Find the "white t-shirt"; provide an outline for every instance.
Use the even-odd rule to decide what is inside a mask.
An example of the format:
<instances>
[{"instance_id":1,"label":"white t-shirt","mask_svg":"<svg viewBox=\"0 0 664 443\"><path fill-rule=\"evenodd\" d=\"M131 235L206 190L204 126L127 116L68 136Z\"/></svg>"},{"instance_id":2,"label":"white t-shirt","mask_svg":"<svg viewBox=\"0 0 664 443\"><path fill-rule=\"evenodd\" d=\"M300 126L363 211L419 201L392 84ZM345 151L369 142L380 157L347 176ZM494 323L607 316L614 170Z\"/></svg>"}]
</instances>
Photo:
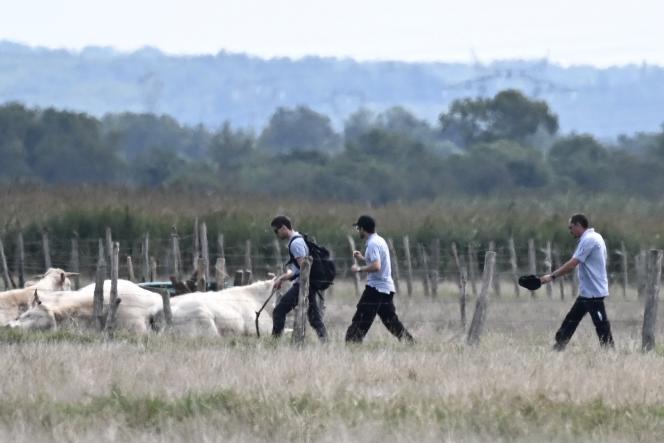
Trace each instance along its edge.
<instances>
[{"instance_id":1,"label":"white t-shirt","mask_svg":"<svg viewBox=\"0 0 664 443\"><path fill-rule=\"evenodd\" d=\"M607 253L605 243L601 235L591 227L584 232L580 238L575 252L573 257L580 262L578 266L579 288L579 296L586 298L601 298L609 295L607 274L606 267L606 259Z\"/></svg>"},{"instance_id":2,"label":"white t-shirt","mask_svg":"<svg viewBox=\"0 0 664 443\"><path fill-rule=\"evenodd\" d=\"M289 251L293 256L296 259L305 257L309 255L309 250L303 238L299 232L293 230L293 234L289 239L290 244ZM295 264L291 263L290 266L291 270L295 273L295 278L291 281L294 283L300 282L299 281L300 270ZM291 238L293 242L290 242ZM294 240L293 238L297 236Z\"/></svg>"},{"instance_id":3,"label":"white t-shirt","mask_svg":"<svg viewBox=\"0 0 664 443\"><path fill-rule=\"evenodd\" d=\"M391 264L389 250L388 246L385 240L377 234L373 233L368 237L366 250L364 256L367 264L373 263L377 260L381 262L381 267L380 271L368 273L367 281L367 285L382 293L388 294L395 291L395 288L391 274Z\"/></svg>"}]
</instances>

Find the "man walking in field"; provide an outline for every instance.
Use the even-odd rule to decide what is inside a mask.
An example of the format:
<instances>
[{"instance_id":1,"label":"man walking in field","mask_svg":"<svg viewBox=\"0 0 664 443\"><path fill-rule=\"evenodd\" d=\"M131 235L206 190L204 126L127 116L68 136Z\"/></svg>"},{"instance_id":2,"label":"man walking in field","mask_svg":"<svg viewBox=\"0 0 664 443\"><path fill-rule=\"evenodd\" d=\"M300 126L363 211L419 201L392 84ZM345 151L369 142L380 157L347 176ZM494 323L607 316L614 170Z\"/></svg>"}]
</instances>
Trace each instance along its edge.
<instances>
[{"instance_id":1,"label":"man walking in field","mask_svg":"<svg viewBox=\"0 0 664 443\"><path fill-rule=\"evenodd\" d=\"M555 271L540 278L543 284L548 283L572 271L578 266L579 288L579 295L555 336L554 350L563 350L571 338L580 322L587 312L589 313L594 324L600 343L604 347L613 347L614 343L609 322L604 305L604 298L609 295L606 262L607 253L605 243L601 235L592 228L589 228L589 220L582 214L575 214L570 218L568 227L572 236L579 239L577 247L572 258Z\"/></svg>"},{"instance_id":2,"label":"man walking in field","mask_svg":"<svg viewBox=\"0 0 664 443\"><path fill-rule=\"evenodd\" d=\"M377 315L389 331L400 340L404 340L413 344L413 338L399 320L393 300L395 288L391 275L391 266L389 250L387 244L383 238L376 233L374 219L367 215L362 215L354 225L358 231L361 239L366 240L366 250L364 255L359 251L354 251L353 256L357 259L366 262L364 266L354 265L350 268L352 272L368 272L368 277L365 289L357 305L357 310L346 333L346 342L361 342L368 331Z\"/></svg>"},{"instance_id":3,"label":"man walking in field","mask_svg":"<svg viewBox=\"0 0 664 443\"><path fill-rule=\"evenodd\" d=\"M293 229L290 218L282 215L274 218L271 223L271 227L279 239L289 241L288 248L290 258L288 271L275 280L275 288L280 288L285 281L289 280L293 282L292 286L280 299L273 311L273 328L272 335L277 338L282 334L287 314L298 305L300 267L304 258L309 255L309 249L302 235ZM309 304L307 313L309 322L322 342L327 341L327 334L318 300L318 293L312 284L309 290Z\"/></svg>"}]
</instances>

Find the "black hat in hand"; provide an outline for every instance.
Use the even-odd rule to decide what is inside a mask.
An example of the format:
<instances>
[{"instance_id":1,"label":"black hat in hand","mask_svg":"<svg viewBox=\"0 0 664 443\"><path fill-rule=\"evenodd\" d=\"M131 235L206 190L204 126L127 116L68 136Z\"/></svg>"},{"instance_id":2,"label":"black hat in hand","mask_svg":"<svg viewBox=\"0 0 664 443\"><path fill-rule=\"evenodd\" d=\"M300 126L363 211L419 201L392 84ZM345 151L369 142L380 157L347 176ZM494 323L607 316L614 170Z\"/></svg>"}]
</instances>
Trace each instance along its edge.
<instances>
[{"instance_id":1,"label":"black hat in hand","mask_svg":"<svg viewBox=\"0 0 664 443\"><path fill-rule=\"evenodd\" d=\"M535 275L528 275L524 276L520 276L518 281L519 285L529 290L533 291L539 289L542 285L540 278Z\"/></svg>"}]
</instances>

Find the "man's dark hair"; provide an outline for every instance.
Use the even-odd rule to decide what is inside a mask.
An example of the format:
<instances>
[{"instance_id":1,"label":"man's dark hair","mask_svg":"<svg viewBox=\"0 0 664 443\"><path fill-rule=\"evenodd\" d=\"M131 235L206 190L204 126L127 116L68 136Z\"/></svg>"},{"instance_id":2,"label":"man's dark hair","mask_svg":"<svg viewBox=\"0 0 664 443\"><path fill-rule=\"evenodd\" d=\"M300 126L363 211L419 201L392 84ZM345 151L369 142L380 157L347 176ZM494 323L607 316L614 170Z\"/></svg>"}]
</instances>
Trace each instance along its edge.
<instances>
[{"instance_id":1,"label":"man's dark hair","mask_svg":"<svg viewBox=\"0 0 664 443\"><path fill-rule=\"evenodd\" d=\"M375 231L375 221L371 216L367 215L361 215L358 219L354 226L364 229L366 232L370 233L374 233Z\"/></svg>"},{"instance_id":2,"label":"man's dark hair","mask_svg":"<svg viewBox=\"0 0 664 443\"><path fill-rule=\"evenodd\" d=\"M588 219L585 215L581 214L575 214L571 216L570 221L571 224L577 224L581 225L584 229L588 229L589 223Z\"/></svg>"},{"instance_id":3,"label":"man's dark hair","mask_svg":"<svg viewBox=\"0 0 664 443\"><path fill-rule=\"evenodd\" d=\"M292 227L291 220L287 217L283 215L280 215L276 217L271 221L271 227L275 229L278 229L282 227L282 226L286 226L289 230L292 230Z\"/></svg>"}]
</instances>

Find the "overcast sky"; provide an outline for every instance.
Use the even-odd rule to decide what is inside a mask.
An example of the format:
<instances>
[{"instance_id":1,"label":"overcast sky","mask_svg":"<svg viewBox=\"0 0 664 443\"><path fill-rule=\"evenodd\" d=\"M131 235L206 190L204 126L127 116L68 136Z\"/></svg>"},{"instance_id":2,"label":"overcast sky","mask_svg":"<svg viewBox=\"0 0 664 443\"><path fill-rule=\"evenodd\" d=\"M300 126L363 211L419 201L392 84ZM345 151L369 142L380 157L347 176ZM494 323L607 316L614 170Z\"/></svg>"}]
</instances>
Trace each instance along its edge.
<instances>
[{"instance_id":1,"label":"overcast sky","mask_svg":"<svg viewBox=\"0 0 664 443\"><path fill-rule=\"evenodd\" d=\"M664 0L559 0L555 1L523 0L327 0L105 0L0 0L0 39L53 48L79 49L89 45L108 46L125 51L150 45L172 54L215 54L221 50L248 53L264 57L284 56L299 57L310 55L349 57L362 60L444 61L471 61L473 52L481 62L507 58L549 58L564 65L577 64L609 65L646 62L664 66Z\"/></svg>"}]
</instances>

